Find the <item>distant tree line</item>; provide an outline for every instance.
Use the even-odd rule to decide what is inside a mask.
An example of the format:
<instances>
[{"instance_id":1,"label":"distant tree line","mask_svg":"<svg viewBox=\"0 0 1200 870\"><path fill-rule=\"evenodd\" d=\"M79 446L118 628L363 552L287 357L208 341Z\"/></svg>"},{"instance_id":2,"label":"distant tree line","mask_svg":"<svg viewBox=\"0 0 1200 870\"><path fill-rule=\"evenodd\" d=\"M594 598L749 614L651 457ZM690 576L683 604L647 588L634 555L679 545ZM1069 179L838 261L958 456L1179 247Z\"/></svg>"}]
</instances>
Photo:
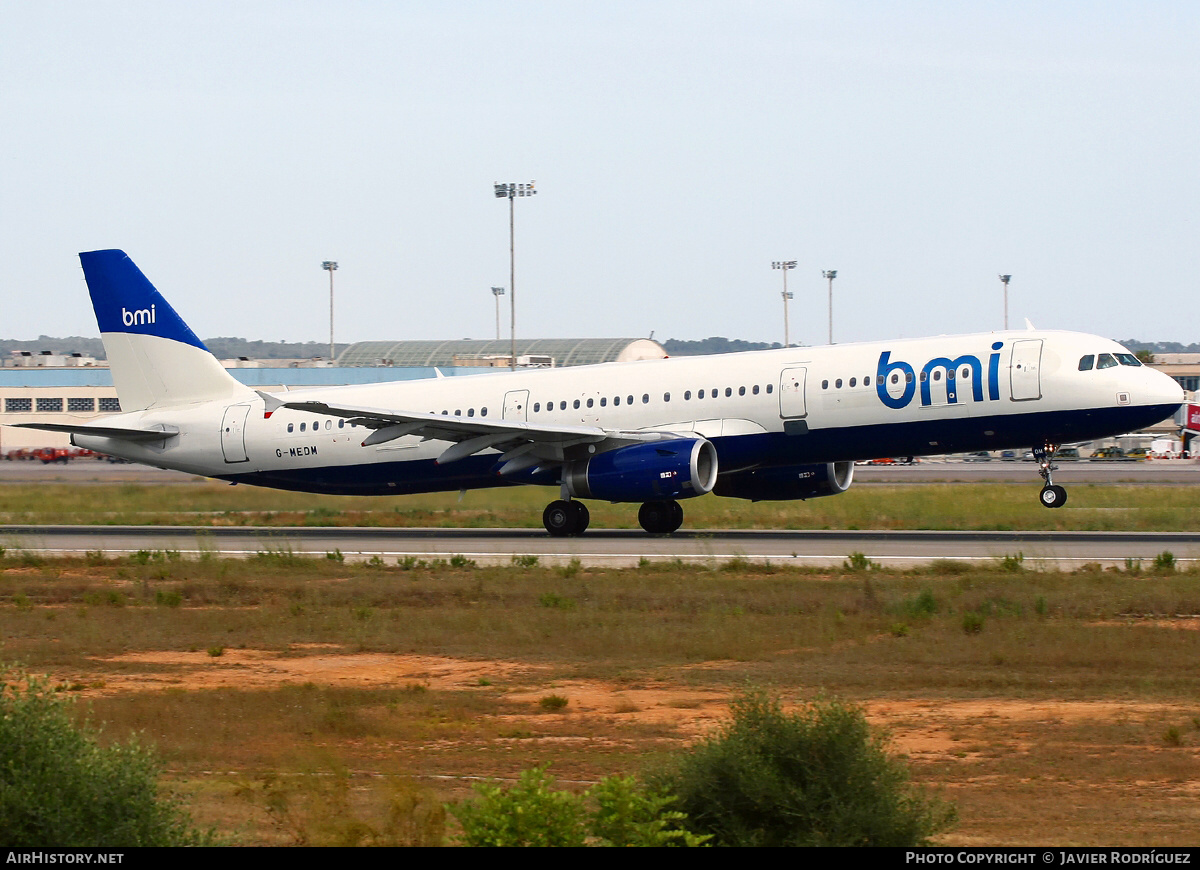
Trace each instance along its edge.
<instances>
[{"instance_id":1,"label":"distant tree line","mask_svg":"<svg viewBox=\"0 0 1200 870\"><path fill-rule=\"evenodd\" d=\"M757 350L782 349L782 343L752 342L722 337L711 337L706 339L690 341L669 339L661 343L669 356L705 355Z\"/></svg>"},{"instance_id":2,"label":"distant tree line","mask_svg":"<svg viewBox=\"0 0 1200 870\"><path fill-rule=\"evenodd\" d=\"M1200 353L1200 343L1185 344L1177 342L1150 342L1132 339L1118 341L1123 345L1135 352L1145 350L1152 354L1165 353Z\"/></svg>"},{"instance_id":3,"label":"distant tree line","mask_svg":"<svg viewBox=\"0 0 1200 870\"><path fill-rule=\"evenodd\" d=\"M315 342L272 342L234 337L203 338L204 343L214 355L221 359L244 357L251 359L307 359L317 357L328 357L329 343ZM78 353L98 359L107 359L101 338L74 336L59 338L42 335L36 341L0 340L0 354L6 359L12 351L28 351L35 354L46 351L65 354ZM343 343L334 345L338 354L350 345Z\"/></svg>"},{"instance_id":4,"label":"distant tree line","mask_svg":"<svg viewBox=\"0 0 1200 870\"><path fill-rule=\"evenodd\" d=\"M204 344L220 359L231 359L242 357L253 359L304 359L328 356L328 344L320 342L273 342L235 337L203 338ZM0 355L7 357L11 351L28 351L36 354L46 350L66 354L75 352L101 359L107 358L100 338L75 336L59 338L42 335L37 340L27 341L0 339ZM703 355L782 348L780 342L756 342L720 337L710 337L702 340L686 340L668 339L661 344L670 356ZM1149 354L1172 353L1200 353L1200 343L1154 342L1130 339L1119 342L1135 352L1144 351ZM349 344L336 344L336 352L341 353Z\"/></svg>"}]
</instances>

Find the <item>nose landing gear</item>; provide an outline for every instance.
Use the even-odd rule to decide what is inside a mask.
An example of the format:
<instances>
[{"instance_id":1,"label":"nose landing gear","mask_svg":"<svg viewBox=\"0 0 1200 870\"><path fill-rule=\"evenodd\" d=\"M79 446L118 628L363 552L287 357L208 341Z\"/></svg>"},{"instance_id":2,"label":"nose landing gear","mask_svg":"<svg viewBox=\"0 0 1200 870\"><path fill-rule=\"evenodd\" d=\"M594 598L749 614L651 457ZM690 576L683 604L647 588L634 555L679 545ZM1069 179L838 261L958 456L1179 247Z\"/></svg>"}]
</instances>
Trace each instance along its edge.
<instances>
[{"instance_id":1,"label":"nose landing gear","mask_svg":"<svg viewBox=\"0 0 1200 870\"><path fill-rule=\"evenodd\" d=\"M1067 493L1065 488L1053 483L1052 472L1058 468L1052 464L1053 455L1060 445L1048 442L1042 446L1033 448L1032 453L1039 466L1039 473L1044 481L1044 485L1039 495L1039 499L1043 506L1050 508L1062 507L1067 502Z\"/></svg>"}]
</instances>

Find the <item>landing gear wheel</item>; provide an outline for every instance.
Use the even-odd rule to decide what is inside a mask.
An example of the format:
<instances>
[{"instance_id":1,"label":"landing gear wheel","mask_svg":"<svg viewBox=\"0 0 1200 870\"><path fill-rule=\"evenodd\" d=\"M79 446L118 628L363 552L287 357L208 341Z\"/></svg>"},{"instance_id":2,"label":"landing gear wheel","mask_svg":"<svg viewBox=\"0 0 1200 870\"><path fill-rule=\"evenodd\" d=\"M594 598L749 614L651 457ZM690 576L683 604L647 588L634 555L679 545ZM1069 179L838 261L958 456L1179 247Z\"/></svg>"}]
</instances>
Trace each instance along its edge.
<instances>
[{"instance_id":1,"label":"landing gear wheel","mask_svg":"<svg viewBox=\"0 0 1200 870\"><path fill-rule=\"evenodd\" d=\"M1067 493L1064 487L1054 484L1052 472L1058 468L1053 463L1053 457L1059 445L1055 443L1047 442L1041 446L1035 446L1032 451L1033 455L1039 466L1039 473L1044 482L1039 498L1043 506L1050 508L1062 507L1067 502Z\"/></svg>"},{"instance_id":2,"label":"landing gear wheel","mask_svg":"<svg viewBox=\"0 0 1200 870\"><path fill-rule=\"evenodd\" d=\"M575 528L572 534L577 535L582 535L588 527L590 522L590 513L585 504L578 501L571 501L567 503L575 516Z\"/></svg>"},{"instance_id":3,"label":"landing gear wheel","mask_svg":"<svg viewBox=\"0 0 1200 870\"><path fill-rule=\"evenodd\" d=\"M683 522L684 518L684 511L677 501L672 500L668 503L671 508L671 525L667 532L672 533L679 529Z\"/></svg>"},{"instance_id":4,"label":"landing gear wheel","mask_svg":"<svg viewBox=\"0 0 1200 870\"><path fill-rule=\"evenodd\" d=\"M1043 506L1050 508L1058 508L1063 506L1067 500L1067 493L1064 487L1057 485L1050 485L1043 488L1040 492L1040 500Z\"/></svg>"},{"instance_id":5,"label":"landing gear wheel","mask_svg":"<svg viewBox=\"0 0 1200 870\"><path fill-rule=\"evenodd\" d=\"M576 503L563 500L556 500L547 505L543 513L543 524L549 534L556 537L565 537L575 534L579 520L579 514L573 506Z\"/></svg>"},{"instance_id":6,"label":"landing gear wheel","mask_svg":"<svg viewBox=\"0 0 1200 870\"><path fill-rule=\"evenodd\" d=\"M671 534L681 526L683 519L683 510L676 501L672 500L652 501L643 503L638 514L639 523L645 531L651 534Z\"/></svg>"}]
</instances>

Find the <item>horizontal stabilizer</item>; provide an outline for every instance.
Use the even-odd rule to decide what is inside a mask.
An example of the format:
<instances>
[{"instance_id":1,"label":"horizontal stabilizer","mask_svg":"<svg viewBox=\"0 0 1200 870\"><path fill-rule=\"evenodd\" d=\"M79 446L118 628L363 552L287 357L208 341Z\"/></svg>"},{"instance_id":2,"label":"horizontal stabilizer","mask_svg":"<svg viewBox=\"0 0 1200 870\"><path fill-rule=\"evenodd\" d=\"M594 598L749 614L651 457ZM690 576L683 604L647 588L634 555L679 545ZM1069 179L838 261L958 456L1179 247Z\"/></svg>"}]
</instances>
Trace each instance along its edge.
<instances>
[{"instance_id":1,"label":"horizontal stabilizer","mask_svg":"<svg viewBox=\"0 0 1200 870\"><path fill-rule=\"evenodd\" d=\"M161 426L157 428L136 428L78 424L21 423L11 426L48 431L110 438L133 442L162 440L178 435L179 429L173 426Z\"/></svg>"}]
</instances>

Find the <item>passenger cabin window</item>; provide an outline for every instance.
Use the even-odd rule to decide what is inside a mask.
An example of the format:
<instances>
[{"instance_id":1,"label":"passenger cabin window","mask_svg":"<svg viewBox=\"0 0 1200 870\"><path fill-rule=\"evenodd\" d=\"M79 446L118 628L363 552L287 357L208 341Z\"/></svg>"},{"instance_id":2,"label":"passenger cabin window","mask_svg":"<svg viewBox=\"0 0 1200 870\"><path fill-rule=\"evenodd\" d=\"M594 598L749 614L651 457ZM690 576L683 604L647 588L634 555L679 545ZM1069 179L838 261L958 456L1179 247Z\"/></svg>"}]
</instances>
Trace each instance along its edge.
<instances>
[{"instance_id":1,"label":"passenger cabin window","mask_svg":"<svg viewBox=\"0 0 1200 870\"><path fill-rule=\"evenodd\" d=\"M1078 371L1091 371L1094 365L1095 357L1092 353L1081 357L1078 367Z\"/></svg>"}]
</instances>

